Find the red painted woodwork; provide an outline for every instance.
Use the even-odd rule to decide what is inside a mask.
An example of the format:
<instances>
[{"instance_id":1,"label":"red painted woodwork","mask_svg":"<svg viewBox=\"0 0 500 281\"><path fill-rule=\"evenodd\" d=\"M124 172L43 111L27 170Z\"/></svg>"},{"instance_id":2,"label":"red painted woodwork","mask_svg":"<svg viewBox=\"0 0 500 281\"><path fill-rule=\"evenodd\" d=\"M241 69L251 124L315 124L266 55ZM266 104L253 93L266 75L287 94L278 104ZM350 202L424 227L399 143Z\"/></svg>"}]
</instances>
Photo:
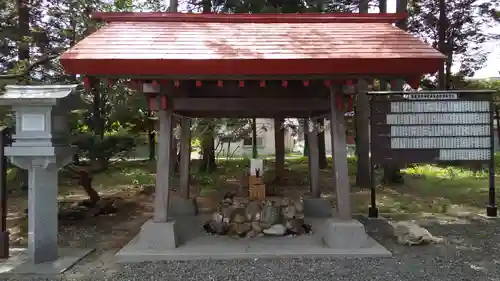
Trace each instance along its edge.
<instances>
[{"instance_id":1,"label":"red painted woodwork","mask_svg":"<svg viewBox=\"0 0 500 281\"><path fill-rule=\"evenodd\" d=\"M162 96L161 99L161 107L162 109L166 109L167 105L167 100L166 96Z\"/></svg>"},{"instance_id":2,"label":"red painted woodwork","mask_svg":"<svg viewBox=\"0 0 500 281\"><path fill-rule=\"evenodd\" d=\"M407 18L409 13L382 13L378 14L370 13L327 13L323 14L315 13L285 14L245 14L241 13L235 14L213 13L198 14L188 13L175 13L141 12L95 12L91 14L92 19L108 22L176 22L231 23L330 23L341 22L364 23L393 23Z\"/></svg>"},{"instance_id":3,"label":"red painted woodwork","mask_svg":"<svg viewBox=\"0 0 500 281\"><path fill-rule=\"evenodd\" d=\"M83 77L83 83L85 90L88 90L86 91L90 90L90 82L88 77Z\"/></svg>"},{"instance_id":4,"label":"red painted woodwork","mask_svg":"<svg viewBox=\"0 0 500 281\"><path fill-rule=\"evenodd\" d=\"M339 93L336 97L337 109L342 111L344 109L344 105L342 97Z\"/></svg>"},{"instance_id":5,"label":"red painted woodwork","mask_svg":"<svg viewBox=\"0 0 500 281\"><path fill-rule=\"evenodd\" d=\"M346 95L347 103L347 111L349 112L353 110L353 100L352 96L348 95L347 97Z\"/></svg>"},{"instance_id":6,"label":"red painted woodwork","mask_svg":"<svg viewBox=\"0 0 500 281\"><path fill-rule=\"evenodd\" d=\"M418 89L420 85L421 77L413 77L409 79L408 78L407 83L414 89Z\"/></svg>"},{"instance_id":7,"label":"red painted woodwork","mask_svg":"<svg viewBox=\"0 0 500 281\"><path fill-rule=\"evenodd\" d=\"M60 57L61 63L67 73L97 76L161 76L166 75L179 78L193 77L236 76L267 76L278 75L289 76L312 75L362 75L414 77L437 71L445 59L443 55L418 39L391 24L396 20L404 18L403 14L322 14L238 15L159 13L97 13L94 17L111 22L82 40Z\"/></svg>"},{"instance_id":8,"label":"red painted woodwork","mask_svg":"<svg viewBox=\"0 0 500 281\"><path fill-rule=\"evenodd\" d=\"M149 96L148 99L148 107L150 111L156 111L157 109L157 100L156 96Z\"/></svg>"}]
</instances>

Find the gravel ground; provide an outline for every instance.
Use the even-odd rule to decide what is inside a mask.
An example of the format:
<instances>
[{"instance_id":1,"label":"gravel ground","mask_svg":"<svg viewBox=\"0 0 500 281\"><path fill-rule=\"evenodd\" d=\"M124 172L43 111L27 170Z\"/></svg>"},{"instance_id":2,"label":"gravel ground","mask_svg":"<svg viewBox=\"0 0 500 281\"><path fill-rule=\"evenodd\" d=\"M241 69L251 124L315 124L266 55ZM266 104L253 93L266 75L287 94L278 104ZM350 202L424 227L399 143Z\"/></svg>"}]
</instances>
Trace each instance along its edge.
<instances>
[{"instance_id":1,"label":"gravel ground","mask_svg":"<svg viewBox=\"0 0 500 281\"><path fill-rule=\"evenodd\" d=\"M372 281L413 280L444 281L448 280L459 281L463 280L478 281L500 280L500 237L497 233L500 225L500 220L487 220L459 221L452 223L440 224L430 221L421 223L435 235L446 237L447 243L442 245L419 246L411 247L396 245L389 236L387 225L381 220L362 220L370 234L394 254L394 258L375 259L306 259L231 261L162 262L137 264L121 266L113 265L111 252L106 257L80 265L71 270L66 276L58 278L13 277L1 280L83 280L139 281L154 280L180 280L184 281L197 280L201 281L220 280L248 280L299 281L368 280Z\"/></svg>"}]
</instances>

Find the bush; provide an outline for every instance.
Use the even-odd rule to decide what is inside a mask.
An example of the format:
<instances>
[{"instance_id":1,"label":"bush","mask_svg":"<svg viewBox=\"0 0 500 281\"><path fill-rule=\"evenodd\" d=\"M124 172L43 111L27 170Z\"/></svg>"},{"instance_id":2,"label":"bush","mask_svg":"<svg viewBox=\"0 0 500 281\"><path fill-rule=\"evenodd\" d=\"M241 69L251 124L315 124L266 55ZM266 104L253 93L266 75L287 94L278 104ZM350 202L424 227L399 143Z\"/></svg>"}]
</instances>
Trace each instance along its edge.
<instances>
[{"instance_id":1,"label":"bush","mask_svg":"<svg viewBox=\"0 0 500 281\"><path fill-rule=\"evenodd\" d=\"M106 136L102 139L98 136L91 134L82 135L75 144L78 148L78 155L91 161L96 161L102 165L107 165L110 159L114 157L122 158L125 157L136 148L136 136L125 134L119 134Z\"/></svg>"}]
</instances>

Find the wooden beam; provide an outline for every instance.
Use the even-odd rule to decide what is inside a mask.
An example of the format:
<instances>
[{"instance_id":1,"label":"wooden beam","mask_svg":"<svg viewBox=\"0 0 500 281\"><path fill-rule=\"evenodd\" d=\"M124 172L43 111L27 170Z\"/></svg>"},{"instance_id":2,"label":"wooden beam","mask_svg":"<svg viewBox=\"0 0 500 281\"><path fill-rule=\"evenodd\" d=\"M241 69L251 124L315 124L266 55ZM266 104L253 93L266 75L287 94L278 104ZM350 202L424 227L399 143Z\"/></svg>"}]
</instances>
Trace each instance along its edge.
<instances>
[{"instance_id":1,"label":"wooden beam","mask_svg":"<svg viewBox=\"0 0 500 281\"><path fill-rule=\"evenodd\" d=\"M252 118L258 116L258 118L276 118L277 116L285 118L309 118L310 116L321 115L325 115L324 111L304 111L306 110L298 111L262 110L255 109L250 110L240 111L215 111L217 110L209 111L176 111L176 114L193 118Z\"/></svg>"},{"instance_id":2,"label":"wooden beam","mask_svg":"<svg viewBox=\"0 0 500 281\"><path fill-rule=\"evenodd\" d=\"M270 81L256 81L252 80L240 81L228 81L218 80L210 81L203 81L202 86L196 87L195 81L180 81L179 87L175 87L172 83L166 83L165 87L168 87L168 95L174 97L255 97L272 98L295 97L323 97L327 98L329 93L327 88L323 85L323 80L317 80L304 86L303 80L297 80L287 81L286 87L284 87L283 81L272 80Z\"/></svg>"},{"instance_id":3,"label":"wooden beam","mask_svg":"<svg viewBox=\"0 0 500 281\"><path fill-rule=\"evenodd\" d=\"M328 99L322 98L292 98L288 99L270 98L186 98L173 98L173 106L175 111L224 111L228 112L249 111L280 112L278 111L298 111L306 112L319 111L328 111Z\"/></svg>"}]
</instances>

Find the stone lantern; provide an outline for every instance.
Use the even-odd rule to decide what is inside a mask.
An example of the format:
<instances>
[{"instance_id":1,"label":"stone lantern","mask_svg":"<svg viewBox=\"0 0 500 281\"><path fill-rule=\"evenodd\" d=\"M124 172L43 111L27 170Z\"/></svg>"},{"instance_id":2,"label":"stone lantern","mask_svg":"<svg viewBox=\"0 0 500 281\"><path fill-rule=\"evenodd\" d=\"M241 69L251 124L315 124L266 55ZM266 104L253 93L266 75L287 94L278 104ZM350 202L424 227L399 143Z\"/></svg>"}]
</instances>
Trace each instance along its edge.
<instances>
[{"instance_id":1,"label":"stone lantern","mask_svg":"<svg viewBox=\"0 0 500 281\"><path fill-rule=\"evenodd\" d=\"M6 93L0 97L0 105L11 106L15 114L15 131L12 136L14 142L11 146L5 148L5 154L13 164L28 171L29 175L28 208L29 226L28 241L28 267L21 268L19 271L59 273L80 259L76 251L72 251L71 258L64 257L64 253L58 247L58 169L70 163L75 152L69 141L68 116L71 106L71 94L75 92L77 85L39 85L35 86L15 85L5 86ZM40 268L40 264L46 264L46 268ZM37 269L32 266L38 265Z\"/></svg>"}]
</instances>

